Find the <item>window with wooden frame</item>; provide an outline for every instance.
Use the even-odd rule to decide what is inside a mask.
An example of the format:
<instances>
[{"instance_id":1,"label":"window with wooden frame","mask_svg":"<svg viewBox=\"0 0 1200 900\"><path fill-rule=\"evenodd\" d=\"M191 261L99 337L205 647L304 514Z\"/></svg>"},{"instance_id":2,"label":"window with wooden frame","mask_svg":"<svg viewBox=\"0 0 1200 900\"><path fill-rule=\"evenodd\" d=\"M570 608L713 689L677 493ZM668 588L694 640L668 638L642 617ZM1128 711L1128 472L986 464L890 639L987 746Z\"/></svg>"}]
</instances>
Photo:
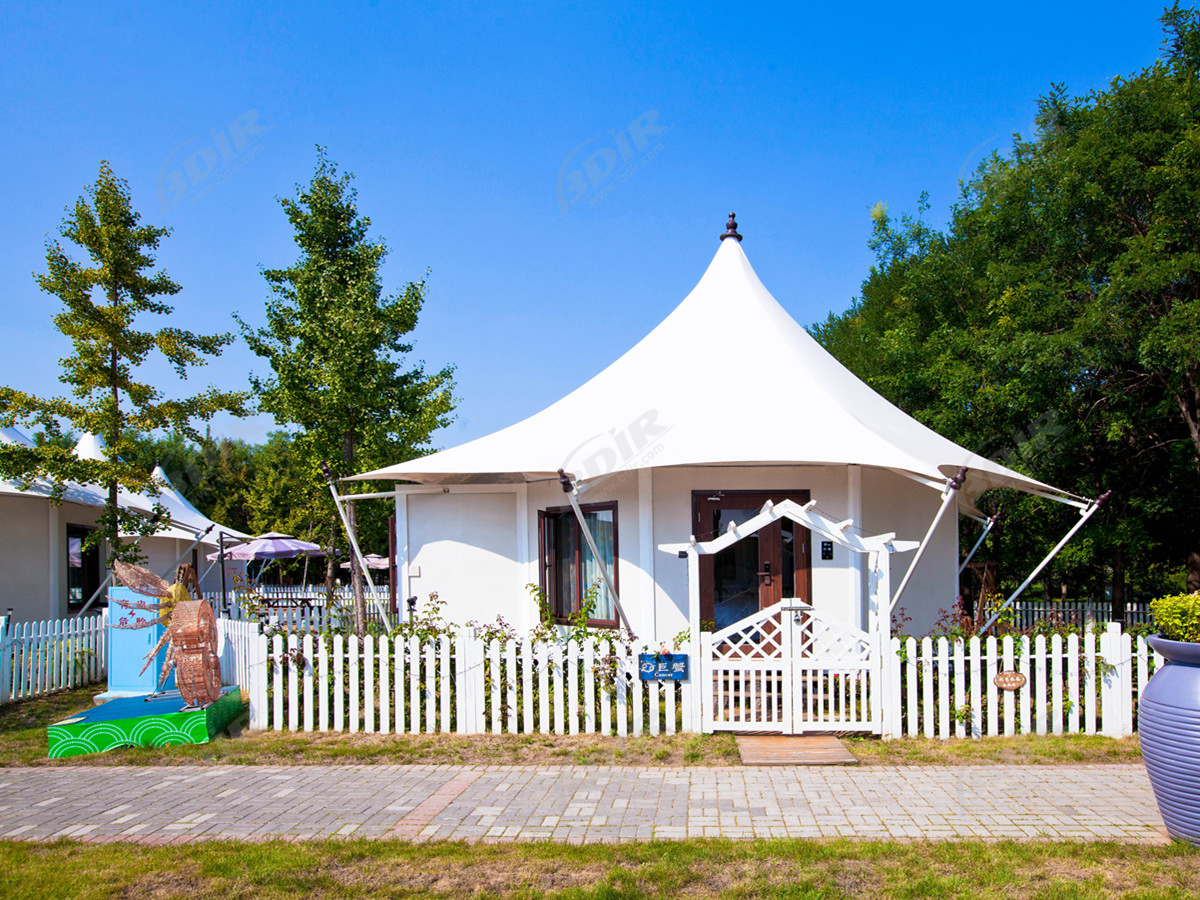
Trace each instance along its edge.
<instances>
[{"instance_id":1,"label":"window with wooden frame","mask_svg":"<svg viewBox=\"0 0 1200 900\"><path fill-rule=\"evenodd\" d=\"M557 621L568 621L578 613L582 598L593 585L597 585L596 604L588 621L589 625L600 627L617 627L614 601L604 582L600 566L587 544L574 511L569 506L540 510L538 516L541 557L541 586L546 595L552 615ZM617 544L617 502L581 505L581 509L604 566L612 576L614 585L619 590L615 563L618 557Z\"/></svg>"}]
</instances>

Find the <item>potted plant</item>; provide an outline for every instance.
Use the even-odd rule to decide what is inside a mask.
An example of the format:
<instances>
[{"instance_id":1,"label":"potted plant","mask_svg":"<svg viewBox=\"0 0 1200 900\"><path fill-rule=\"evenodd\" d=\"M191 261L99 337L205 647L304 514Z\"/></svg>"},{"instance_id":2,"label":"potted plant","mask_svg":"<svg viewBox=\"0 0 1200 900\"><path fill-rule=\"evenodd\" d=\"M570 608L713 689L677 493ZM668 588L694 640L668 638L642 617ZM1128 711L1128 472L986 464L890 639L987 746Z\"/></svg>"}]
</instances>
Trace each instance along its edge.
<instances>
[{"instance_id":1,"label":"potted plant","mask_svg":"<svg viewBox=\"0 0 1200 900\"><path fill-rule=\"evenodd\" d=\"M1166 659L1166 663L1157 670L1140 697L1138 711L1138 729L1143 758L1161 814L1171 836L1200 846L1200 592L1159 598L1150 605L1160 633L1148 638L1149 645Z\"/></svg>"}]
</instances>

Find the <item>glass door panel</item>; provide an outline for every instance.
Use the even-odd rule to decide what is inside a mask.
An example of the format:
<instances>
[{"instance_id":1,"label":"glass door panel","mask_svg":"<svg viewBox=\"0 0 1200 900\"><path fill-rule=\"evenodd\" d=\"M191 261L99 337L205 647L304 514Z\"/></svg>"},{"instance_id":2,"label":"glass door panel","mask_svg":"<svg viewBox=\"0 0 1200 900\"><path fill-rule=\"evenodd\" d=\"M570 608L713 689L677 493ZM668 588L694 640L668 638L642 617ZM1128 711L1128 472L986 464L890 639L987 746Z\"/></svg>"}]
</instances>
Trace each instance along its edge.
<instances>
[{"instance_id":1,"label":"glass door panel","mask_svg":"<svg viewBox=\"0 0 1200 900\"><path fill-rule=\"evenodd\" d=\"M759 583L760 541L756 534L737 542L713 557L713 620L717 630L748 616L760 608ZM740 524L757 514L758 509L718 509L713 512L714 526L714 537L724 533L731 522Z\"/></svg>"}]
</instances>

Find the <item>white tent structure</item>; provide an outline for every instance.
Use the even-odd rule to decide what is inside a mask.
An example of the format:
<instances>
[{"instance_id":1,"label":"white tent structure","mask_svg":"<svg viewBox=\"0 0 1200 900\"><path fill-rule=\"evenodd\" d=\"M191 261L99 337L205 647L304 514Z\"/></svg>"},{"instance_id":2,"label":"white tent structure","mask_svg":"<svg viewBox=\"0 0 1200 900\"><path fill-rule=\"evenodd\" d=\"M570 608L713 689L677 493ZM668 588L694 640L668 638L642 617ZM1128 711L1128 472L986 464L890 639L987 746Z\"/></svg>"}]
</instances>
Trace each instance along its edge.
<instances>
[{"instance_id":1,"label":"white tent structure","mask_svg":"<svg viewBox=\"0 0 1200 900\"><path fill-rule=\"evenodd\" d=\"M959 447L893 406L833 358L783 309L753 272L732 218L718 251L697 286L654 330L601 373L541 412L500 431L441 452L355 477L411 483L397 485L398 554L402 592L438 591L452 614L457 604L478 618L480 597L527 624L534 612L522 585L539 583L551 593L567 562L558 559L572 539L556 512L565 500L558 481L560 468L578 485L585 512L592 503L596 523L620 549L601 547L617 575L621 600L638 635L655 638L676 633L689 620L686 572L667 558L653 559L655 546L712 538L712 527L750 518L766 500L808 502L865 534L891 533L920 544L921 563L902 584L915 631L928 626L956 600L959 557L956 517L943 515L949 509L978 517L973 501L987 489L1013 488L1089 509L1090 503ZM716 577L744 587L747 578L723 570L756 565L760 583L783 552L797 562L785 586L855 627L865 627L866 564L824 541L820 556L798 531L792 548L760 544L759 557L716 563ZM589 553L573 548L575 568L587 567ZM511 586L512 600L497 603L498 584ZM898 572L905 572L914 556L897 554ZM803 580L799 550L811 557ZM714 590L711 571L701 592Z\"/></svg>"},{"instance_id":2,"label":"white tent structure","mask_svg":"<svg viewBox=\"0 0 1200 900\"><path fill-rule=\"evenodd\" d=\"M93 527L105 503L104 492L93 486L70 483L64 486L61 505L50 503L53 485L44 479L21 481L0 479L0 573L0 611L11 609L17 620L56 618L67 615L69 595L77 597L102 580L98 553L82 556L78 550L80 537ZM17 428L0 428L0 443L32 446L32 442Z\"/></svg>"},{"instance_id":3,"label":"white tent structure","mask_svg":"<svg viewBox=\"0 0 1200 900\"><path fill-rule=\"evenodd\" d=\"M250 535L215 522L196 509L176 488L160 465L156 465L151 474L162 484L158 497L135 494L120 488L119 501L123 507L142 510L152 509L156 505L166 508L169 519L151 536L122 535L123 540L136 540L147 559L146 565L153 571L168 578L180 556L187 556L182 562L191 562L201 580L201 590L214 591L221 589L221 572L218 566L208 565L201 557L219 547L223 533L225 546L230 547L251 539ZM82 459L103 460L105 445L101 436L85 432L78 439L74 452ZM245 572L245 563L227 561L227 579L234 572Z\"/></svg>"},{"instance_id":4,"label":"white tent structure","mask_svg":"<svg viewBox=\"0 0 1200 900\"><path fill-rule=\"evenodd\" d=\"M153 536L140 538L139 543L148 560L147 566L160 574L167 572L175 561L203 536L185 561L194 564L203 591L216 591L221 589L221 571L219 562L214 564L205 561L207 554L221 546L222 539L227 550L251 539L250 535L233 528L217 523L196 509L176 488L160 465L155 465L152 475L164 484L156 501L168 510L170 524ZM245 574L246 562L227 558L225 564L227 588L231 588L233 573Z\"/></svg>"},{"instance_id":5,"label":"white tent structure","mask_svg":"<svg viewBox=\"0 0 1200 900\"><path fill-rule=\"evenodd\" d=\"M0 480L0 569L6 576L0 580L0 611L10 607L18 620L60 619L90 599L105 577L103 569L104 547L85 552L80 547L89 530L93 530L106 502L106 493L100 486L71 483L64 485L61 505L50 503L54 485L42 478L24 482ZM156 504L166 507L169 517L154 536L139 539L151 570L167 575L174 564L209 526L214 526L197 553L217 547L219 532L225 532L227 545L247 539L245 534L216 524L199 512L176 490L160 467L153 472L165 485L157 499L121 490L118 500L123 507L150 516ZM77 442L75 453L85 459L101 459L103 441L87 433ZM0 429L0 442L32 446L32 442L16 428ZM207 590L220 589L220 570L213 567L201 586ZM244 564L230 563L239 570Z\"/></svg>"}]
</instances>

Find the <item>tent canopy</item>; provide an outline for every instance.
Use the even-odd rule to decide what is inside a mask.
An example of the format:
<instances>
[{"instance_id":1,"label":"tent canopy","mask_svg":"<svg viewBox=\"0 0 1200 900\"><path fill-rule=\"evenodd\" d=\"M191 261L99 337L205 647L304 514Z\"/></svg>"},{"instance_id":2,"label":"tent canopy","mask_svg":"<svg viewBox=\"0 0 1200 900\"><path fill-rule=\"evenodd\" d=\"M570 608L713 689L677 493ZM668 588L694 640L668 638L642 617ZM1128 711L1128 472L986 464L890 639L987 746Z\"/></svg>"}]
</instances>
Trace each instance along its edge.
<instances>
[{"instance_id":1,"label":"tent canopy","mask_svg":"<svg viewBox=\"0 0 1200 900\"><path fill-rule=\"evenodd\" d=\"M235 542L249 540L250 536L231 528L217 524L201 513L176 489L160 466L156 466L152 474L166 484L158 497L133 493L120 488L118 502L122 508L149 515L156 503L166 508L171 519L152 536L192 541L212 525L214 529L205 540L205 544L218 545L218 532L224 532L228 541ZM101 508L106 505L107 495L101 486L71 482L66 484L62 499L66 502ZM0 480L0 494L45 497L50 497L53 487L47 479L34 479L28 483ZM98 460L103 458L104 441L99 436L84 433L77 442L74 453L82 459ZM0 442L28 446L34 446L31 440L15 427L0 429ZM122 537L141 537L134 535L122 535Z\"/></svg>"},{"instance_id":2,"label":"tent canopy","mask_svg":"<svg viewBox=\"0 0 1200 900\"><path fill-rule=\"evenodd\" d=\"M758 279L738 240L724 240L698 285L650 334L598 375L550 407L510 427L451 449L353 477L442 484L508 483L555 478L560 467L583 483L622 470L658 467L775 465L858 465L895 471L941 486L964 465L970 470L962 491L969 502L991 487L1010 487L1072 502L1082 500L971 452L927 428L880 396L830 355L780 305Z\"/></svg>"},{"instance_id":3,"label":"tent canopy","mask_svg":"<svg viewBox=\"0 0 1200 900\"><path fill-rule=\"evenodd\" d=\"M268 532L234 548L225 550L225 558L239 560L263 560L288 559L300 556L324 555L322 548L317 544L301 540L285 534L274 532ZM220 556L220 552L207 554L207 559L216 561Z\"/></svg>"},{"instance_id":4,"label":"tent canopy","mask_svg":"<svg viewBox=\"0 0 1200 900\"><path fill-rule=\"evenodd\" d=\"M251 536L236 529L221 525L210 519L194 507L174 486L160 465L155 465L152 475L166 484L158 498L158 502L167 508L172 522L197 533L203 533L210 525L214 527L203 542L215 546L219 542L218 533L225 533L227 543L234 541L249 541ZM196 535L190 535L193 541Z\"/></svg>"},{"instance_id":5,"label":"tent canopy","mask_svg":"<svg viewBox=\"0 0 1200 900\"><path fill-rule=\"evenodd\" d=\"M29 481L0 479L0 494L6 495L50 498L54 485L47 478L36 478ZM62 501L66 502L95 507L103 507L106 503L106 496L102 488L94 485L86 485L74 482L67 482L63 488ZM31 447L35 444L16 427L0 428L0 443L13 444ZM140 512L149 512L153 505L148 501L142 505L135 507Z\"/></svg>"},{"instance_id":6,"label":"tent canopy","mask_svg":"<svg viewBox=\"0 0 1200 900\"><path fill-rule=\"evenodd\" d=\"M212 530L202 543L206 545L217 546L219 541L218 533L224 532L227 541L245 541L250 539L249 535L215 522L200 512L177 490L160 465L156 465L151 475L163 483L160 494L156 497L129 492L123 488L119 488L119 503L123 507L140 511L152 509L156 503L167 510L170 521L151 536L193 541L211 526ZM76 443L75 452L81 459L100 460L104 458L105 443L102 437L89 433L83 433ZM123 535L121 537L141 537L137 535Z\"/></svg>"}]
</instances>

